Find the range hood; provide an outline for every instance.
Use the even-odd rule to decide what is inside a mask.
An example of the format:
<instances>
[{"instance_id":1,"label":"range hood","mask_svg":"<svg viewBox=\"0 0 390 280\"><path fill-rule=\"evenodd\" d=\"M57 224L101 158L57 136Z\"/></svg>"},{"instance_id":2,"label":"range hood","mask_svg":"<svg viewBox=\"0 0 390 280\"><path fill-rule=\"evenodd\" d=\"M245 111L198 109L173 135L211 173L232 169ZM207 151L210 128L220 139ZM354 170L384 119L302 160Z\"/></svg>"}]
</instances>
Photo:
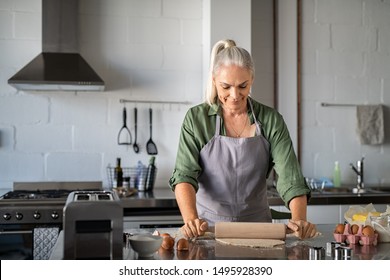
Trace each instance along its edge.
<instances>
[{"instance_id":1,"label":"range hood","mask_svg":"<svg viewBox=\"0 0 390 280\"><path fill-rule=\"evenodd\" d=\"M78 0L42 0L42 52L12 77L8 81L9 84L19 90L36 91L104 91L105 86L104 82L86 61L78 52Z\"/></svg>"}]
</instances>

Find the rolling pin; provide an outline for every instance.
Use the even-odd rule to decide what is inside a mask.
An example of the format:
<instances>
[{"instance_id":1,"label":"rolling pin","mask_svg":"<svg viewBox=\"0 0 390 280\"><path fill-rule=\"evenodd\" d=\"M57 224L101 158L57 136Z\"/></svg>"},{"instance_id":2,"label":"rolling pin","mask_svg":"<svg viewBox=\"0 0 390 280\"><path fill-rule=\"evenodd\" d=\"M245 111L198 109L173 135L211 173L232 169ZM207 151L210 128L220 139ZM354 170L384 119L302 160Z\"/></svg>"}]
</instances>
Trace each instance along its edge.
<instances>
[{"instance_id":1,"label":"rolling pin","mask_svg":"<svg viewBox=\"0 0 390 280\"><path fill-rule=\"evenodd\" d=\"M226 238L249 239L276 239L285 240L286 236L286 225L281 223L268 223L246 222L217 222L215 225L215 238Z\"/></svg>"}]
</instances>

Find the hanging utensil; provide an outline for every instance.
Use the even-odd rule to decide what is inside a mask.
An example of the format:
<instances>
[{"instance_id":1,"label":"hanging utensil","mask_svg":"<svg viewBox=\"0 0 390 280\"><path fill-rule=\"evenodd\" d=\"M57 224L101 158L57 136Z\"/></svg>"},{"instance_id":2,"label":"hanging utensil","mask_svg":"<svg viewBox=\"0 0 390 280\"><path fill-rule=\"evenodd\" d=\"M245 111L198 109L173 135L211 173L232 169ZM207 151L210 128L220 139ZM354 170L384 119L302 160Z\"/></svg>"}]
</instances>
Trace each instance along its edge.
<instances>
[{"instance_id":1,"label":"hanging utensil","mask_svg":"<svg viewBox=\"0 0 390 280\"><path fill-rule=\"evenodd\" d=\"M150 138L147 143L146 145L147 147L147 153L150 155L157 155L157 149L156 145L152 140L152 109L150 108L149 107L150 124Z\"/></svg>"},{"instance_id":2,"label":"hanging utensil","mask_svg":"<svg viewBox=\"0 0 390 280\"><path fill-rule=\"evenodd\" d=\"M139 153L139 149L140 150L138 143L137 145L137 109L135 106L134 111L134 126L135 138L134 142L133 147L135 153Z\"/></svg>"},{"instance_id":3,"label":"hanging utensil","mask_svg":"<svg viewBox=\"0 0 390 280\"><path fill-rule=\"evenodd\" d=\"M118 134L118 145L131 145L132 143L132 136L130 131L127 126L127 116L126 107L124 107L123 110L123 125Z\"/></svg>"}]
</instances>

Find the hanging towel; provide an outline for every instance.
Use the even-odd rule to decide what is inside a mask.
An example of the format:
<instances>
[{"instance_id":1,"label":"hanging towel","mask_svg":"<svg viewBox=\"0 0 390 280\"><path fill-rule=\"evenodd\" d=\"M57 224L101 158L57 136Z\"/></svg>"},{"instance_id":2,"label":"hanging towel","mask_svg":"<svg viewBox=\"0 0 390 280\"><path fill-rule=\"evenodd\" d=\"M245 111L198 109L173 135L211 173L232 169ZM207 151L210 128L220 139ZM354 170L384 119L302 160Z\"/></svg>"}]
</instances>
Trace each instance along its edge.
<instances>
[{"instance_id":1,"label":"hanging towel","mask_svg":"<svg viewBox=\"0 0 390 280\"><path fill-rule=\"evenodd\" d=\"M376 145L384 143L384 124L383 105L357 105L357 132L359 136L361 144L370 145Z\"/></svg>"}]
</instances>

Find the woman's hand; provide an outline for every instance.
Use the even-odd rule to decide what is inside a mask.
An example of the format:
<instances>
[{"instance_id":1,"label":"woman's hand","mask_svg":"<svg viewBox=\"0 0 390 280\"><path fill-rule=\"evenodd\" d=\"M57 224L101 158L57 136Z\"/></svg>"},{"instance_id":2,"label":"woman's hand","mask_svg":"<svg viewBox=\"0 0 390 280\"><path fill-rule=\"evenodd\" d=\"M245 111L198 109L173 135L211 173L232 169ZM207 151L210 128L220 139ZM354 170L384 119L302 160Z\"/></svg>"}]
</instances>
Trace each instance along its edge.
<instances>
[{"instance_id":1,"label":"woman's hand","mask_svg":"<svg viewBox=\"0 0 390 280\"><path fill-rule=\"evenodd\" d=\"M289 220L289 222L287 226L287 233L294 233L294 235L301 239L305 239L314 237L315 236L317 232L316 227L315 225L307 221L303 220Z\"/></svg>"},{"instance_id":2,"label":"woman's hand","mask_svg":"<svg viewBox=\"0 0 390 280\"><path fill-rule=\"evenodd\" d=\"M208 223L202 219L196 218L197 219L190 220L185 223L184 226L181 227L181 231L185 237L190 238L196 238L196 237L204 235L205 232L208 228Z\"/></svg>"}]
</instances>

